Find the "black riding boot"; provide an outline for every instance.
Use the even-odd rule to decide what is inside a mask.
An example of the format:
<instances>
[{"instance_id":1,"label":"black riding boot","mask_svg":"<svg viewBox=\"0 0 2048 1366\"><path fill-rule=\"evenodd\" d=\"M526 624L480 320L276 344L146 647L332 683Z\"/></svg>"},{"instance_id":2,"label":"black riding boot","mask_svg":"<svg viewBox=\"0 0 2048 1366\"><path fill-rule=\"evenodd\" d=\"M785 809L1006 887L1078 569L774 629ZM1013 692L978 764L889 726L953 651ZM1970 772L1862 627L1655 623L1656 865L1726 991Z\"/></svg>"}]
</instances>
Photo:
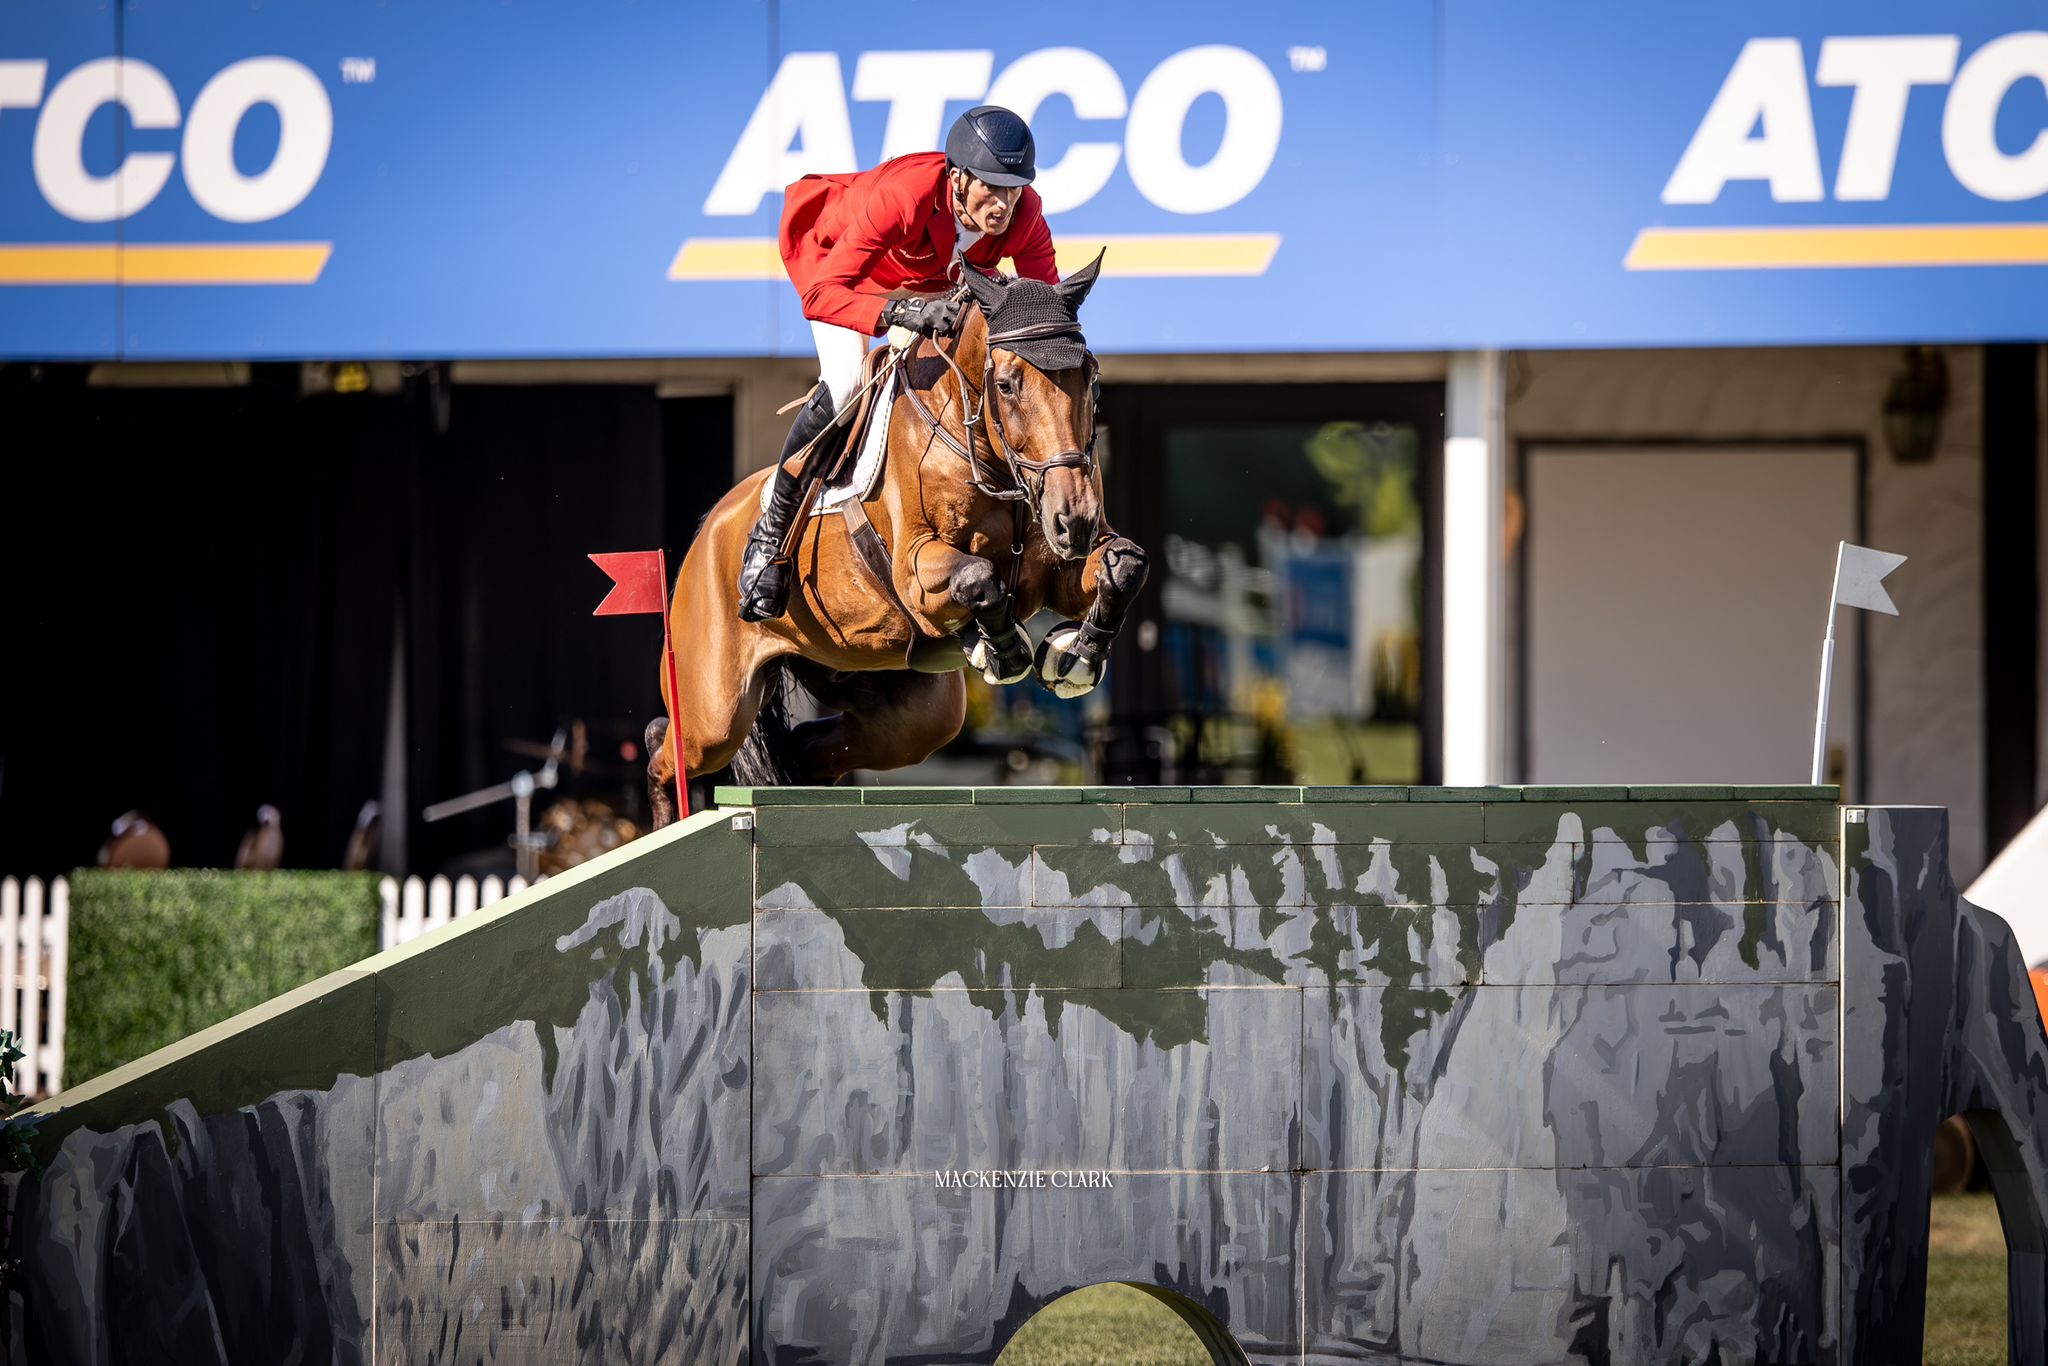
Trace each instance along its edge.
<instances>
[{"instance_id":1,"label":"black riding boot","mask_svg":"<svg viewBox=\"0 0 2048 1366\"><path fill-rule=\"evenodd\" d=\"M837 442L829 436L811 451L800 474L790 474L785 462L830 426L835 410L829 391L821 382L792 424L776 468L769 502L752 532L744 552L738 588L740 619L756 623L782 615L787 607L794 578L792 561L781 555L782 544L798 510L807 474L835 454Z\"/></svg>"}]
</instances>

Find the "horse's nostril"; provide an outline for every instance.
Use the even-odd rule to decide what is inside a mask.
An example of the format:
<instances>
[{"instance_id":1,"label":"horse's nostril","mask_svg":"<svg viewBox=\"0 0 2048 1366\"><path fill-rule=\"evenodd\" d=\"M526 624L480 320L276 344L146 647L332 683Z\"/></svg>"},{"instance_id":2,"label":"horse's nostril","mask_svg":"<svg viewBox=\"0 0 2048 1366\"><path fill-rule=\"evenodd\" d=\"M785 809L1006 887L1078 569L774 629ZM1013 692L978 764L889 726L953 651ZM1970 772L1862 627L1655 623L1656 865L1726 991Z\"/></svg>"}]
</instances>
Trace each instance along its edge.
<instances>
[{"instance_id":1,"label":"horse's nostril","mask_svg":"<svg viewBox=\"0 0 2048 1366\"><path fill-rule=\"evenodd\" d=\"M1062 543L1070 543L1072 522L1069 513L1058 513L1054 518L1054 533L1055 539Z\"/></svg>"}]
</instances>

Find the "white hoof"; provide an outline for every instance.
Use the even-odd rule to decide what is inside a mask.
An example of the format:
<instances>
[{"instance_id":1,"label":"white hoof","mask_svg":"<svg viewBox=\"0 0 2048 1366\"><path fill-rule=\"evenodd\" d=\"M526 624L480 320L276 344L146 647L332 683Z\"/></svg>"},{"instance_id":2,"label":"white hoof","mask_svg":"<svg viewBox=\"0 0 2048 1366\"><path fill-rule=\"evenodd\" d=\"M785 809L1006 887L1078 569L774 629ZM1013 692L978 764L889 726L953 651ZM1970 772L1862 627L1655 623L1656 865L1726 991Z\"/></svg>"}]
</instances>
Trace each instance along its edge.
<instances>
[{"instance_id":1,"label":"white hoof","mask_svg":"<svg viewBox=\"0 0 2048 1366\"><path fill-rule=\"evenodd\" d=\"M977 631L972 643L965 652L968 664L979 671L987 683L998 686L1013 684L1029 676L1031 672L1030 664L1012 675L1001 674L999 656L986 636ZM1030 637L1027 629L1018 625L1017 630L1024 636L1028 651Z\"/></svg>"},{"instance_id":2,"label":"white hoof","mask_svg":"<svg viewBox=\"0 0 2048 1366\"><path fill-rule=\"evenodd\" d=\"M1069 621L1051 628L1038 646L1035 665L1040 682L1058 697L1069 699L1085 695L1096 687L1101 679L1101 668L1094 653L1085 649L1079 624Z\"/></svg>"}]
</instances>

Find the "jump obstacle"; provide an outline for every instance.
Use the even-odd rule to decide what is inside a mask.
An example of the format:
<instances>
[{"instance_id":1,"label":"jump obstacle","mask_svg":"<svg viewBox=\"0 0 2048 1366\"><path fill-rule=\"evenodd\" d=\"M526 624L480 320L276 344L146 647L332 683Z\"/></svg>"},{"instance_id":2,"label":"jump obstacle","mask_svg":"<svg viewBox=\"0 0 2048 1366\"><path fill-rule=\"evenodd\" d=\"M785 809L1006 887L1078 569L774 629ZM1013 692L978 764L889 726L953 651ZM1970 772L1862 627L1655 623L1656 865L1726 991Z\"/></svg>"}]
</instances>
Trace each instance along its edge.
<instances>
[{"instance_id":1,"label":"jump obstacle","mask_svg":"<svg viewBox=\"0 0 2048 1366\"><path fill-rule=\"evenodd\" d=\"M1917 1362L1920 1357L1933 1131L1947 1114L1969 1114L2011 1241L2011 1360L2048 1363L2048 1044L2008 929L1955 896L1941 809L1837 806L1832 789L839 789L727 791L716 809L59 1096L42 1110L43 1174L13 1180L11 1361L990 1362L1030 1314L1072 1288L1112 1280L1150 1287L1194 1325L1219 1362Z\"/></svg>"}]
</instances>

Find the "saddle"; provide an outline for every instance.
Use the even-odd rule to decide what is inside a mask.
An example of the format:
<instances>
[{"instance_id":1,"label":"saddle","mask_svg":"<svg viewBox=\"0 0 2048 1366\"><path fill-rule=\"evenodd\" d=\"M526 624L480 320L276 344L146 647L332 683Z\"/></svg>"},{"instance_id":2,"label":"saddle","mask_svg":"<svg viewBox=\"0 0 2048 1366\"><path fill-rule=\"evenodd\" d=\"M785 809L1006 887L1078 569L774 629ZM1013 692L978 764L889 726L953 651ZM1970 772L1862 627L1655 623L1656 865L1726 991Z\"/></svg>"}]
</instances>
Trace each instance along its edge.
<instances>
[{"instance_id":1,"label":"saddle","mask_svg":"<svg viewBox=\"0 0 2048 1366\"><path fill-rule=\"evenodd\" d=\"M858 398L844 443L829 468L810 470L799 507L783 545L783 554L793 556L814 516L840 513L859 564L875 589L888 601L902 607L894 588L889 551L865 514L863 503L874 496L885 460L892 411L897 390L897 374L880 375L891 354L887 346L872 348L863 363ZM772 481L763 482L759 507L765 513L772 491ZM808 399L808 395L785 408L785 412Z\"/></svg>"},{"instance_id":2,"label":"saddle","mask_svg":"<svg viewBox=\"0 0 2048 1366\"><path fill-rule=\"evenodd\" d=\"M829 469L815 471L800 519L842 511L847 502L871 500L877 488L887 447L890 413L896 393L896 379L892 374L867 392L857 404L846 442ZM764 513L772 495L772 483L764 484L758 502ZM864 384L877 364L872 361L862 375ZM879 347L870 356L886 354Z\"/></svg>"}]
</instances>

